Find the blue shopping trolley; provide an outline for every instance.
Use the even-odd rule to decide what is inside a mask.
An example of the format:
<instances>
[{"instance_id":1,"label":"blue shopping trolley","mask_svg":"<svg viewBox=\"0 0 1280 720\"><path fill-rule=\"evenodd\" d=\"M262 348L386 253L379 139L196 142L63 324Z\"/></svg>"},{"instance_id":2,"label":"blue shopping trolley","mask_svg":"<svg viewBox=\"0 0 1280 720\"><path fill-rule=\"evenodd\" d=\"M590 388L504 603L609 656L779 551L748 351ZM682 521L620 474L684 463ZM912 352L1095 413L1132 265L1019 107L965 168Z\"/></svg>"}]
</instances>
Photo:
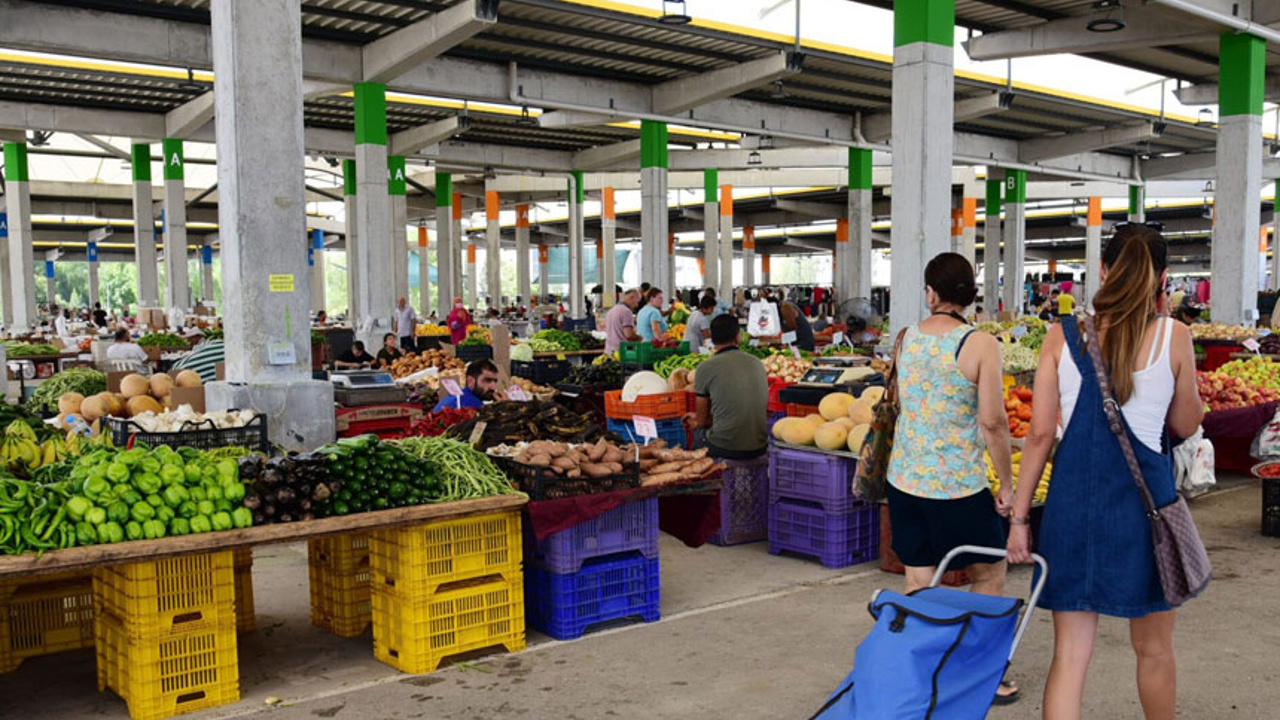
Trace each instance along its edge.
<instances>
[{"instance_id":1,"label":"blue shopping trolley","mask_svg":"<svg viewBox=\"0 0 1280 720\"><path fill-rule=\"evenodd\" d=\"M950 563L961 553L1005 557L1005 550L963 545L950 551L940 564L929 587L907 595L887 590L877 590L868 606L876 625L855 651L855 667L811 720L979 720L987 715L1002 678L1028 626L1034 608L1043 589L1049 567L1040 555L1032 555L1037 567L1029 599L1019 620L1025 602L1018 598L995 597L938 586Z\"/></svg>"}]
</instances>

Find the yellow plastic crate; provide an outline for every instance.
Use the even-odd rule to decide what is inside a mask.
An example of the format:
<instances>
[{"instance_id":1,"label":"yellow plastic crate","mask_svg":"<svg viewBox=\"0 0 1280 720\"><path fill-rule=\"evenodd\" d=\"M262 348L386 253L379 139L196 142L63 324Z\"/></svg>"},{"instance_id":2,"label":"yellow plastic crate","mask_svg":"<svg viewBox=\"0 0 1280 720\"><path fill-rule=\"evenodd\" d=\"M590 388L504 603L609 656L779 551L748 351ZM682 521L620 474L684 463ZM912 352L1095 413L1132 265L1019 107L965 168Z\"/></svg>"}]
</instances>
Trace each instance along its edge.
<instances>
[{"instance_id":1,"label":"yellow plastic crate","mask_svg":"<svg viewBox=\"0 0 1280 720\"><path fill-rule=\"evenodd\" d=\"M375 585L408 597L423 597L445 584L497 574L513 577L519 575L522 557L521 518L518 510L452 520L431 522L416 526L378 531L371 536L370 559Z\"/></svg>"},{"instance_id":2,"label":"yellow plastic crate","mask_svg":"<svg viewBox=\"0 0 1280 720\"><path fill-rule=\"evenodd\" d=\"M93 623L94 615L92 579L89 571L38 576L31 579L0 583L0 673L12 672L26 658L94 646Z\"/></svg>"},{"instance_id":3,"label":"yellow plastic crate","mask_svg":"<svg viewBox=\"0 0 1280 720\"><path fill-rule=\"evenodd\" d=\"M233 551L227 550L212 553L181 556L94 569L93 584L96 612L111 614L121 619L131 637L183 631L186 627L205 623L235 627L235 580Z\"/></svg>"},{"instance_id":4,"label":"yellow plastic crate","mask_svg":"<svg viewBox=\"0 0 1280 720\"><path fill-rule=\"evenodd\" d=\"M252 575L253 554L251 546L234 550L235 609L237 618L237 633L244 633L251 632L256 629L256 621Z\"/></svg>"},{"instance_id":5,"label":"yellow plastic crate","mask_svg":"<svg viewBox=\"0 0 1280 720\"><path fill-rule=\"evenodd\" d=\"M444 588L431 596L409 596L376 588L372 594L374 653L377 659L406 673L421 674L433 672L444 658L457 654L500 645L512 653L525 649L525 614L522 577L518 575L513 579L496 577L466 581Z\"/></svg>"},{"instance_id":6,"label":"yellow plastic crate","mask_svg":"<svg viewBox=\"0 0 1280 720\"><path fill-rule=\"evenodd\" d=\"M368 569L370 546L368 533L351 533L342 535L329 536L308 540L308 557L309 563L321 565L334 572L341 574L350 574Z\"/></svg>"},{"instance_id":7,"label":"yellow plastic crate","mask_svg":"<svg viewBox=\"0 0 1280 720\"><path fill-rule=\"evenodd\" d=\"M367 565L362 570L358 569L349 574L336 573L329 566L309 562L309 570L312 625L341 637L356 637L362 635L371 623L371 574Z\"/></svg>"},{"instance_id":8,"label":"yellow plastic crate","mask_svg":"<svg viewBox=\"0 0 1280 720\"><path fill-rule=\"evenodd\" d=\"M240 696L238 670L237 642L234 624L202 624L193 630L143 638L130 636L120 619L104 612L95 621L98 684L99 692L112 689L127 703L130 715L135 720L157 720L175 715L237 702Z\"/></svg>"}]
</instances>

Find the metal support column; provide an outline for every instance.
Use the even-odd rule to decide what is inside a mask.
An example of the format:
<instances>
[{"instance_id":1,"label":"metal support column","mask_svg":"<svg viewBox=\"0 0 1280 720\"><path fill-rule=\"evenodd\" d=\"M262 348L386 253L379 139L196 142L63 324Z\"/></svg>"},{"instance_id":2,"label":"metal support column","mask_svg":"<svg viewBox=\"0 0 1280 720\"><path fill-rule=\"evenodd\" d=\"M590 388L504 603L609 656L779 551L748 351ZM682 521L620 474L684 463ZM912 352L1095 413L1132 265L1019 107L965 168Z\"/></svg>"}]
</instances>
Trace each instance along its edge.
<instances>
[{"instance_id":1,"label":"metal support column","mask_svg":"<svg viewBox=\"0 0 1280 720\"><path fill-rule=\"evenodd\" d=\"M703 276L702 280L704 287L716 289L719 297L719 226L718 169L704 169L704 219Z\"/></svg>"},{"instance_id":2,"label":"metal support column","mask_svg":"<svg viewBox=\"0 0 1280 720\"><path fill-rule=\"evenodd\" d=\"M59 305L56 286L56 265L54 260L46 260L44 264L44 272L46 287L46 295L47 303L52 307Z\"/></svg>"},{"instance_id":3,"label":"metal support column","mask_svg":"<svg viewBox=\"0 0 1280 720\"><path fill-rule=\"evenodd\" d=\"M322 229L313 229L310 234L309 243L310 277L310 300L311 310L314 314L327 309L325 267L326 269L325 246L325 237Z\"/></svg>"},{"instance_id":4,"label":"metal support column","mask_svg":"<svg viewBox=\"0 0 1280 720\"><path fill-rule=\"evenodd\" d=\"M354 85L357 225L359 238L357 246L358 304L359 311L353 322L357 338L364 341L367 348L380 347L383 335L392 331L392 311L396 304L394 276L391 253L392 234L390 197L387 173L388 163L388 144L385 85L363 82Z\"/></svg>"},{"instance_id":5,"label":"metal support column","mask_svg":"<svg viewBox=\"0 0 1280 720\"><path fill-rule=\"evenodd\" d=\"M761 257L761 284L768 287L771 283L771 255L767 254L763 254Z\"/></svg>"},{"instance_id":6,"label":"metal support column","mask_svg":"<svg viewBox=\"0 0 1280 720\"><path fill-rule=\"evenodd\" d=\"M743 270L744 286L749 287L756 286L755 277L755 226L744 226L743 235Z\"/></svg>"},{"instance_id":7,"label":"metal support column","mask_svg":"<svg viewBox=\"0 0 1280 720\"><path fill-rule=\"evenodd\" d=\"M668 214L668 135L666 123L649 120L641 120L641 279L659 287L666 281L670 273L669 266L674 260L666 253L669 221ZM674 295L674 287L663 287L669 297Z\"/></svg>"},{"instance_id":8,"label":"metal support column","mask_svg":"<svg viewBox=\"0 0 1280 720\"><path fill-rule=\"evenodd\" d=\"M9 252L8 285L4 298L5 304L6 324L10 330L25 330L34 327L37 319L37 309L34 286L34 252L28 162L28 149L25 143L5 142L4 147L7 215L8 219L8 240L4 243Z\"/></svg>"},{"instance_id":9,"label":"metal support column","mask_svg":"<svg viewBox=\"0 0 1280 720\"><path fill-rule=\"evenodd\" d=\"M725 303L734 304L734 256L733 190L731 185L724 184L720 186L719 211L719 220L720 224L717 241L719 252L718 264L719 280L716 297Z\"/></svg>"},{"instance_id":10,"label":"metal support column","mask_svg":"<svg viewBox=\"0 0 1280 720\"><path fill-rule=\"evenodd\" d=\"M348 295L347 318L352 323L361 315L363 309L359 301L361 297L358 248L360 232L357 221L358 217L357 196L358 192L356 161L352 159L344 159L343 164L345 227L345 257L347 269L347 283Z\"/></svg>"},{"instance_id":11,"label":"metal support column","mask_svg":"<svg viewBox=\"0 0 1280 720\"><path fill-rule=\"evenodd\" d=\"M546 244L540 243L538 247L539 279L539 298L542 304L550 302L549 258L549 249Z\"/></svg>"},{"instance_id":12,"label":"metal support column","mask_svg":"<svg viewBox=\"0 0 1280 720\"><path fill-rule=\"evenodd\" d=\"M983 309L990 317L995 318L1000 309L1000 292L1001 248L1002 230L1001 223L1003 179L994 176L995 172L989 169L989 176L986 181L986 196L984 208L984 224L983 231L984 239L983 262L984 283L983 296Z\"/></svg>"},{"instance_id":13,"label":"metal support column","mask_svg":"<svg viewBox=\"0 0 1280 720\"><path fill-rule=\"evenodd\" d=\"M214 301L213 254L213 248L210 238L206 238L200 248L200 292L202 302L211 305Z\"/></svg>"},{"instance_id":14,"label":"metal support column","mask_svg":"<svg viewBox=\"0 0 1280 720\"><path fill-rule=\"evenodd\" d=\"M602 193L601 235L599 272L602 291L601 306L606 309L612 308L616 301L616 224L614 188L604 187Z\"/></svg>"},{"instance_id":15,"label":"metal support column","mask_svg":"<svg viewBox=\"0 0 1280 720\"><path fill-rule=\"evenodd\" d=\"M849 245L847 255L848 260L840 270L846 286L846 295L837 294L837 300L843 302L851 298L870 298L872 289L872 264L873 260L872 231L873 212L872 203L873 174L872 167L872 150L850 148L848 158L848 195Z\"/></svg>"},{"instance_id":16,"label":"metal support column","mask_svg":"<svg viewBox=\"0 0 1280 720\"><path fill-rule=\"evenodd\" d=\"M152 175L150 145L146 143L133 143L131 169L133 181L133 212L138 308L158 308L160 303L157 254L155 236L155 215L152 188ZM5 314L8 322L8 309L6 305Z\"/></svg>"},{"instance_id":17,"label":"metal support column","mask_svg":"<svg viewBox=\"0 0 1280 720\"><path fill-rule=\"evenodd\" d=\"M394 278L394 295L398 304L398 298L404 297L409 304L409 291L407 195L407 188L405 156L388 156L388 188L390 207L390 260Z\"/></svg>"},{"instance_id":18,"label":"metal support column","mask_svg":"<svg viewBox=\"0 0 1280 720\"><path fill-rule=\"evenodd\" d=\"M523 203L516 206L516 227L515 231L516 245L517 291L519 302L531 307L532 287L531 283L530 238L529 205Z\"/></svg>"},{"instance_id":19,"label":"metal support column","mask_svg":"<svg viewBox=\"0 0 1280 720\"><path fill-rule=\"evenodd\" d=\"M576 319L585 318L584 245L584 208L585 194L584 175L582 171L573 171L568 182L569 222L568 272L569 278L569 301L567 305L569 316ZM666 183L665 176L662 181L664 187ZM663 211L665 217L665 201Z\"/></svg>"},{"instance_id":20,"label":"metal support column","mask_svg":"<svg viewBox=\"0 0 1280 720\"><path fill-rule=\"evenodd\" d=\"M430 264L428 255L429 251L429 236L427 226L419 225L417 229L417 254L419 278L419 315L424 318L429 317L432 305L431 299Z\"/></svg>"},{"instance_id":21,"label":"metal support column","mask_svg":"<svg viewBox=\"0 0 1280 720\"><path fill-rule=\"evenodd\" d=\"M962 203L962 234L961 253L976 270L976 215L977 197L964 197Z\"/></svg>"},{"instance_id":22,"label":"metal support column","mask_svg":"<svg viewBox=\"0 0 1280 720\"><path fill-rule=\"evenodd\" d=\"M1102 225L1101 197L1094 196L1088 199L1088 207L1086 219L1086 254L1084 288L1084 296L1081 300L1083 307L1088 311L1100 286L1101 278L1101 247Z\"/></svg>"},{"instance_id":23,"label":"metal support column","mask_svg":"<svg viewBox=\"0 0 1280 720\"><path fill-rule=\"evenodd\" d=\"M1026 199L1026 183L1027 173L1023 170L1007 170L1004 183L1006 220L1005 228L1006 240L1004 244L1004 262L1005 272L1003 298L1005 310L1017 314L1022 312L1026 302L1024 284L1025 279Z\"/></svg>"},{"instance_id":24,"label":"metal support column","mask_svg":"<svg viewBox=\"0 0 1280 720\"><path fill-rule=\"evenodd\" d=\"M485 243L486 275L485 292L490 308L499 308L503 307L501 285L501 247L500 204L498 191L486 190L485 195L486 222L485 235Z\"/></svg>"},{"instance_id":25,"label":"metal support column","mask_svg":"<svg viewBox=\"0 0 1280 720\"><path fill-rule=\"evenodd\" d=\"M456 248L459 238L453 234L452 205L453 196L451 174L438 171L435 173L436 229L436 269L437 299L436 306L440 319L444 319L453 308L455 296L461 296L461 287L455 283L458 254Z\"/></svg>"},{"instance_id":26,"label":"metal support column","mask_svg":"<svg viewBox=\"0 0 1280 720\"><path fill-rule=\"evenodd\" d=\"M453 249L455 255L454 266L454 284L456 295L461 296L465 295L465 288L469 288L470 284L464 279L464 275L472 270L467 263L467 256L469 252L470 240L463 232L462 224L463 210L462 195L458 192L452 192L451 208ZM474 298L464 298L464 302L469 306L474 308Z\"/></svg>"},{"instance_id":27,"label":"metal support column","mask_svg":"<svg viewBox=\"0 0 1280 720\"><path fill-rule=\"evenodd\" d=\"M94 308L100 301L99 261L97 241L89 241L86 246L86 254L88 278L88 300L90 308Z\"/></svg>"},{"instance_id":28,"label":"metal support column","mask_svg":"<svg viewBox=\"0 0 1280 720\"><path fill-rule=\"evenodd\" d=\"M1128 189L1128 220L1131 222L1140 223L1145 222L1145 187L1141 185L1130 185Z\"/></svg>"},{"instance_id":29,"label":"metal support column","mask_svg":"<svg viewBox=\"0 0 1280 720\"><path fill-rule=\"evenodd\" d=\"M162 141L163 160L165 225L164 238L165 274L165 310L176 308L185 311L190 308L190 283L188 270L184 157L183 140L174 138L167 138Z\"/></svg>"}]
</instances>

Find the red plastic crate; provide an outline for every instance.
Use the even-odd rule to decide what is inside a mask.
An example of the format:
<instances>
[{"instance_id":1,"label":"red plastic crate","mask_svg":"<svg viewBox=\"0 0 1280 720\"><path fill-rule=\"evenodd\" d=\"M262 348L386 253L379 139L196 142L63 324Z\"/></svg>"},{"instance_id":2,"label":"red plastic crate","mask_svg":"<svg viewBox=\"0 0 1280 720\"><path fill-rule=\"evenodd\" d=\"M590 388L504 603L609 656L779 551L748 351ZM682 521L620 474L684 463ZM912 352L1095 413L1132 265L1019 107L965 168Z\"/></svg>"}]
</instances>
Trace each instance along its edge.
<instances>
[{"instance_id":1,"label":"red plastic crate","mask_svg":"<svg viewBox=\"0 0 1280 720\"><path fill-rule=\"evenodd\" d=\"M696 412L696 401L697 395L693 392L689 391L685 391L686 406L685 409L686 412Z\"/></svg>"},{"instance_id":2,"label":"red plastic crate","mask_svg":"<svg viewBox=\"0 0 1280 720\"><path fill-rule=\"evenodd\" d=\"M795 383L770 378L768 401L768 411L784 413L787 411L787 403L781 402L779 395L780 391L795 384Z\"/></svg>"},{"instance_id":3,"label":"red plastic crate","mask_svg":"<svg viewBox=\"0 0 1280 720\"><path fill-rule=\"evenodd\" d=\"M819 414L819 406L815 405L809 405L793 403L785 403L785 411L788 417L805 417L811 414Z\"/></svg>"},{"instance_id":4,"label":"red plastic crate","mask_svg":"<svg viewBox=\"0 0 1280 720\"><path fill-rule=\"evenodd\" d=\"M905 567L892 548L892 535L889 509L887 504L882 504L879 510L880 514L879 533L879 549L880 567L882 571L900 575L905 574ZM942 585L955 586L963 586L970 583L964 570L954 570L946 573L942 580Z\"/></svg>"},{"instance_id":5,"label":"red plastic crate","mask_svg":"<svg viewBox=\"0 0 1280 720\"><path fill-rule=\"evenodd\" d=\"M638 396L635 401L630 403L622 401L620 389L605 392L605 413L607 418L614 419L629 420L635 415L645 416L657 420L679 418L686 412L686 401L684 391Z\"/></svg>"}]
</instances>

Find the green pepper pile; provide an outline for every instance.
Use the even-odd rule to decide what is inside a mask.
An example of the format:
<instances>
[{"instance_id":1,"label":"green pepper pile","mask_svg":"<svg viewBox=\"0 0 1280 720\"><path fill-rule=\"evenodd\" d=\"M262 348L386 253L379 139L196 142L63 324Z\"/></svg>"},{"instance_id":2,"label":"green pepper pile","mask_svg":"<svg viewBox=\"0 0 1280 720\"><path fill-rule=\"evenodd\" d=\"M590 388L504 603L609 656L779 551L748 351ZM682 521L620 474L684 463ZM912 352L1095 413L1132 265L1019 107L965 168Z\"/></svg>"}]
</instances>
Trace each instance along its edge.
<instances>
[{"instance_id":1,"label":"green pepper pile","mask_svg":"<svg viewBox=\"0 0 1280 720\"><path fill-rule=\"evenodd\" d=\"M581 349L581 343L578 337L573 333L555 329L541 330L533 335L531 339L555 344L558 348L549 348L549 350L570 351L577 351Z\"/></svg>"},{"instance_id":2,"label":"green pepper pile","mask_svg":"<svg viewBox=\"0 0 1280 720\"><path fill-rule=\"evenodd\" d=\"M190 345L183 337L170 333L153 333L140 338L136 343L142 347L161 347L165 348L176 347L186 347Z\"/></svg>"},{"instance_id":3,"label":"green pepper pile","mask_svg":"<svg viewBox=\"0 0 1280 720\"><path fill-rule=\"evenodd\" d=\"M693 370L705 360L711 357L710 355L696 354L688 355L672 355L654 364L654 372L664 378L669 378L672 373L677 369L681 368Z\"/></svg>"},{"instance_id":4,"label":"green pepper pile","mask_svg":"<svg viewBox=\"0 0 1280 720\"><path fill-rule=\"evenodd\" d=\"M66 521L67 511L64 505L73 494L72 483L62 482L44 485L31 481L2 477L0 481L0 555L73 547L76 543L76 535L72 524Z\"/></svg>"},{"instance_id":5,"label":"green pepper pile","mask_svg":"<svg viewBox=\"0 0 1280 720\"><path fill-rule=\"evenodd\" d=\"M318 517L336 516L440 501L442 488L427 462L412 456L393 444L383 442L375 435L362 435L354 438L345 438L319 448L316 452L325 457L331 488L337 488L330 496L313 500L312 510Z\"/></svg>"}]
</instances>

